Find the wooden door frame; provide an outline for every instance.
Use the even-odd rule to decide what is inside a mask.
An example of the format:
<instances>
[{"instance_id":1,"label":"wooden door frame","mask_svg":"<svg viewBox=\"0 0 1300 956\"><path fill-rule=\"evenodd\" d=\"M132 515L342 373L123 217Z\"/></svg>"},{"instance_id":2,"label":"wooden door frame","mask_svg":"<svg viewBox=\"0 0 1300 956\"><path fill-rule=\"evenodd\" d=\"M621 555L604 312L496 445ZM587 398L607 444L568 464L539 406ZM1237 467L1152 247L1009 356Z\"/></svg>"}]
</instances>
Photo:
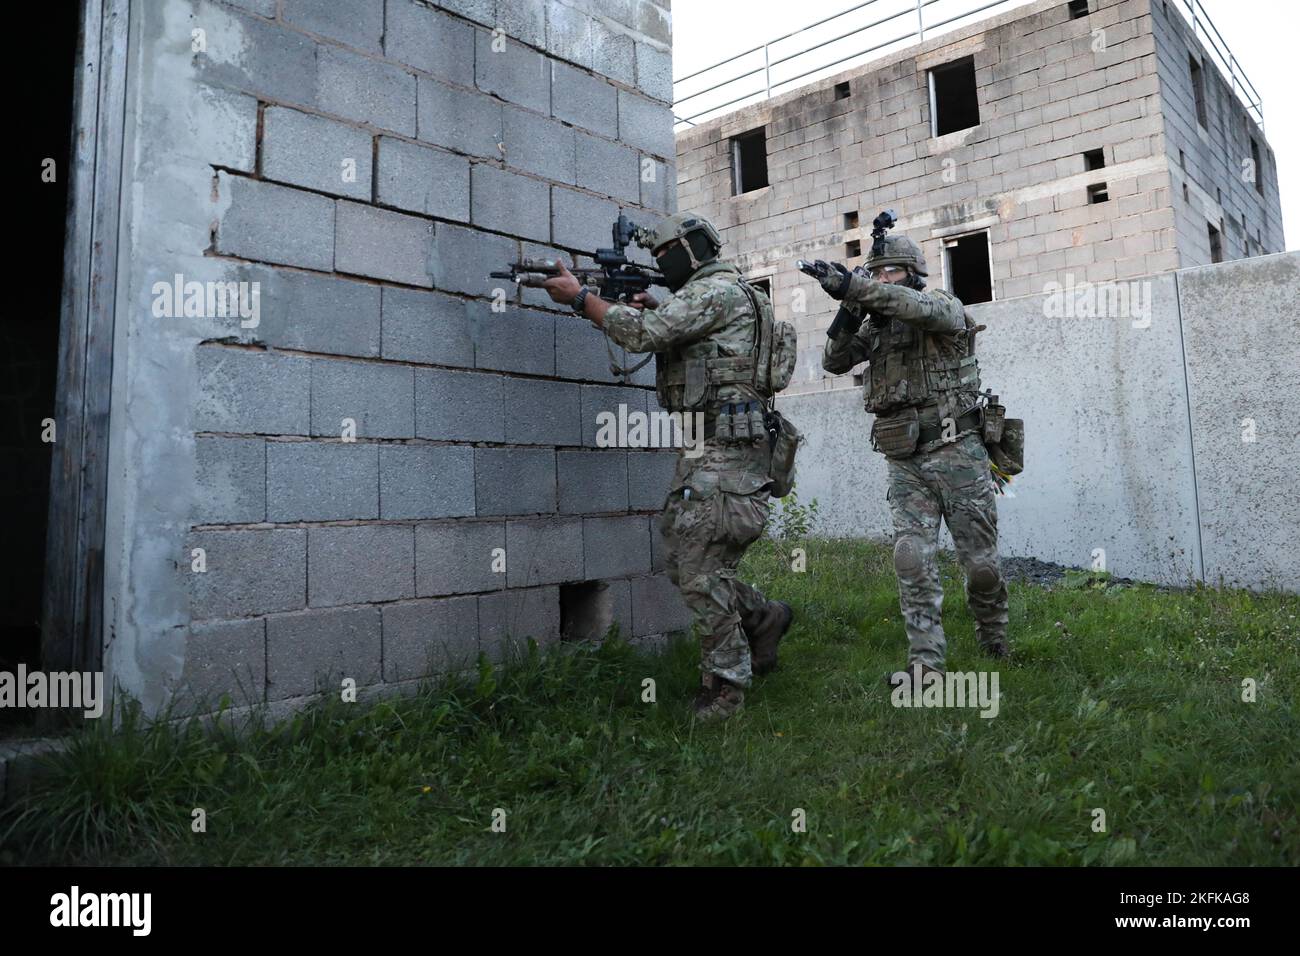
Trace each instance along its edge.
<instances>
[{"instance_id":1,"label":"wooden door frame","mask_svg":"<svg viewBox=\"0 0 1300 956\"><path fill-rule=\"evenodd\" d=\"M127 87L126 78L130 0L81 0L75 67L71 147L67 165L69 196L63 273L55 412L56 434L52 453L42 616L41 669L101 671L104 651L104 560L112 367Z\"/></svg>"}]
</instances>

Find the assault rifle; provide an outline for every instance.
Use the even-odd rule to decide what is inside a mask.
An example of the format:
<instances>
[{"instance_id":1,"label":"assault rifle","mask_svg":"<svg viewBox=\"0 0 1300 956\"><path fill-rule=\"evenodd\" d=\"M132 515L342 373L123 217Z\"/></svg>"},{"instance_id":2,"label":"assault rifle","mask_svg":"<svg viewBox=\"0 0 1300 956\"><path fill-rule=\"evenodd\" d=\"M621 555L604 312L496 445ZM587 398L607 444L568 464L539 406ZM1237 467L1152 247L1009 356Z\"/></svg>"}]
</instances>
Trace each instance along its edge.
<instances>
[{"instance_id":1,"label":"assault rifle","mask_svg":"<svg viewBox=\"0 0 1300 956\"><path fill-rule=\"evenodd\" d=\"M897 219L893 209L883 211L873 220L871 257L877 257L884 254L884 242L887 231L895 226ZM860 326L862 317L842 304L826 334L833 338L845 332L854 333ZM820 281L834 271L848 272L843 265L819 260L811 262L801 259L796 262L797 268L802 272ZM865 274L863 267L858 265L853 271L860 274Z\"/></svg>"},{"instance_id":2,"label":"assault rifle","mask_svg":"<svg viewBox=\"0 0 1300 956\"><path fill-rule=\"evenodd\" d=\"M642 246L647 241L648 231L633 223L620 213L612 228L612 248L597 248L593 257L595 268L571 268L570 272L583 284L596 288L601 298L611 302L629 300L638 293L645 292L652 285L662 285L662 275L657 269L631 262L625 254L626 247L633 241ZM490 277L509 279L524 287L540 287L549 279L560 274L560 259L526 257L508 265L508 271L492 271Z\"/></svg>"}]
</instances>

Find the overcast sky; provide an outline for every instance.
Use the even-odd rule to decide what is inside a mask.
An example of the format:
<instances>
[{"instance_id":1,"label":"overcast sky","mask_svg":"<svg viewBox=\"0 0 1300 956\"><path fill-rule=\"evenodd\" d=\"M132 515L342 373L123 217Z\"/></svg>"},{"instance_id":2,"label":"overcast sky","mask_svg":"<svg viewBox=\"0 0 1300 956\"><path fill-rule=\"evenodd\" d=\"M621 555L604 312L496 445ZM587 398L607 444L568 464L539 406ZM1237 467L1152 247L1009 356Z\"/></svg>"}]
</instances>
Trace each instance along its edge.
<instances>
[{"instance_id":1,"label":"overcast sky","mask_svg":"<svg viewBox=\"0 0 1300 956\"><path fill-rule=\"evenodd\" d=\"M1266 136L1276 155L1287 249L1300 249L1300 111L1294 103L1300 91L1300 53L1295 44L1300 32L1300 4L1294 0L1201 0L1201 4L1263 99ZM680 78L730 56L857 5L855 0L758 0L673 0L674 74ZM875 11L893 12L900 0L879 0L879 5L854 13L853 27L878 16ZM904 18L883 28L902 32ZM950 4L946 3L927 8L927 21L932 13ZM797 49L803 43L787 40L786 51ZM1185 10L1187 0L1170 0L1177 3Z\"/></svg>"}]
</instances>

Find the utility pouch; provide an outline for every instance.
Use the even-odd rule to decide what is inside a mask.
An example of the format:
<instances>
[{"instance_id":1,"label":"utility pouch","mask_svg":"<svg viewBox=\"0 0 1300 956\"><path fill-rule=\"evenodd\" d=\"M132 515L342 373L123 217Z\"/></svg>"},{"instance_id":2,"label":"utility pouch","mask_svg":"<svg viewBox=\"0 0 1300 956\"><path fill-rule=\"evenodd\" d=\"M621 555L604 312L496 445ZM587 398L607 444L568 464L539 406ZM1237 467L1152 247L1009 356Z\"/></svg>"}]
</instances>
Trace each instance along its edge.
<instances>
[{"instance_id":1,"label":"utility pouch","mask_svg":"<svg viewBox=\"0 0 1300 956\"><path fill-rule=\"evenodd\" d=\"M770 492L773 497L782 498L790 493L794 485L796 452L801 439L800 433L779 411L772 409L766 412L764 418L765 429L770 436L771 451L772 451L768 474L770 481Z\"/></svg>"},{"instance_id":2,"label":"utility pouch","mask_svg":"<svg viewBox=\"0 0 1300 956\"><path fill-rule=\"evenodd\" d=\"M733 418L729 411L725 410L729 407L724 405L722 410L717 415L713 439L720 444L731 442L733 435Z\"/></svg>"},{"instance_id":3,"label":"utility pouch","mask_svg":"<svg viewBox=\"0 0 1300 956\"><path fill-rule=\"evenodd\" d=\"M704 358L685 359L684 380L684 404L686 409L695 409L702 403L706 395L708 383L708 374L706 362Z\"/></svg>"},{"instance_id":4,"label":"utility pouch","mask_svg":"<svg viewBox=\"0 0 1300 956\"><path fill-rule=\"evenodd\" d=\"M1005 407L997 403L997 396L993 396L988 404L983 407L984 415L982 431L982 438L986 445L991 445L999 443L1003 437L1005 417Z\"/></svg>"},{"instance_id":5,"label":"utility pouch","mask_svg":"<svg viewBox=\"0 0 1300 956\"><path fill-rule=\"evenodd\" d=\"M918 442L920 430L918 409L909 406L886 416L878 415L873 423L871 434L873 449L892 459L901 459L910 457L915 452Z\"/></svg>"},{"instance_id":6,"label":"utility pouch","mask_svg":"<svg viewBox=\"0 0 1300 956\"><path fill-rule=\"evenodd\" d=\"M740 444L748 444L751 438L750 429L750 419L745 405L733 406L731 408L731 437L734 442Z\"/></svg>"},{"instance_id":7,"label":"utility pouch","mask_svg":"<svg viewBox=\"0 0 1300 956\"><path fill-rule=\"evenodd\" d=\"M1024 422L1020 419L1006 419L999 442L986 444L991 461L1009 477L1022 473L1024 465Z\"/></svg>"},{"instance_id":8,"label":"utility pouch","mask_svg":"<svg viewBox=\"0 0 1300 956\"><path fill-rule=\"evenodd\" d=\"M767 428L765 410L761 407L752 407L749 413L751 442L755 445L759 445L764 441L769 439Z\"/></svg>"}]
</instances>

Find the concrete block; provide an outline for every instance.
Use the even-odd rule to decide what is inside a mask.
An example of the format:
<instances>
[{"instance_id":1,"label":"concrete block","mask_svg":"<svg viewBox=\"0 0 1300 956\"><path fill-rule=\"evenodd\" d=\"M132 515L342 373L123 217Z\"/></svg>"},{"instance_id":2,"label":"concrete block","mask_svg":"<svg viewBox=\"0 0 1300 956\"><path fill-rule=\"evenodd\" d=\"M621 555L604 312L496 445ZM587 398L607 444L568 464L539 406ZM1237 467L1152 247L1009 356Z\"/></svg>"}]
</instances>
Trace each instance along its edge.
<instances>
[{"instance_id":1,"label":"concrete block","mask_svg":"<svg viewBox=\"0 0 1300 956\"><path fill-rule=\"evenodd\" d=\"M199 436L195 438L196 482L192 520L197 524L228 524L261 522L266 518L266 461L265 442L261 439L247 439Z\"/></svg>"},{"instance_id":2,"label":"concrete block","mask_svg":"<svg viewBox=\"0 0 1300 956\"><path fill-rule=\"evenodd\" d=\"M671 53L660 49L644 42L636 42L636 85L646 95L667 104L673 103L672 62Z\"/></svg>"},{"instance_id":3,"label":"concrete block","mask_svg":"<svg viewBox=\"0 0 1300 956\"><path fill-rule=\"evenodd\" d=\"M610 343L608 351L605 334L585 321L562 321L556 322L556 375L561 378L588 381L613 383L617 380L610 370L610 350L615 360L628 367L640 358Z\"/></svg>"},{"instance_id":4,"label":"concrete block","mask_svg":"<svg viewBox=\"0 0 1300 956\"><path fill-rule=\"evenodd\" d=\"M343 438L346 419L355 425L355 438L414 438L414 369L404 366L351 362L333 359L315 359L312 364L312 434Z\"/></svg>"},{"instance_id":5,"label":"concrete block","mask_svg":"<svg viewBox=\"0 0 1300 956\"><path fill-rule=\"evenodd\" d=\"M504 392L502 376L468 372L416 369L415 374L415 431L418 438L454 441L504 441Z\"/></svg>"},{"instance_id":6,"label":"concrete block","mask_svg":"<svg viewBox=\"0 0 1300 956\"><path fill-rule=\"evenodd\" d=\"M483 595L479 598L479 643L481 652L493 663L504 662L523 652L530 638L543 648L559 641L560 615L559 588L553 586L525 589L515 589Z\"/></svg>"},{"instance_id":7,"label":"concrete block","mask_svg":"<svg viewBox=\"0 0 1300 956\"><path fill-rule=\"evenodd\" d=\"M268 700L277 700L320 692L338 695L344 679L353 679L359 688L378 683L381 678L382 635L380 609L371 607L311 610L296 614L274 616L267 619Z\"/></svg>"},{"instance_id":8,"label":"concrete block","mask_svg":"<svg viewBox=\"0 0 1300 956\"><path fill-rule=\"evenodd\" d=\"M556 246L588 253L609 244L611 226L619 214L618 203L557 186L552 188L552 241Z\"/></svg>"},{"instance_id":9,"label":"concrete block","mask_svg":"<svg viewBox=\"0 0 1300 956\"><path fill-rule=\"evenodd\" d=\"M503 312L494 312L488 302L470 302L466 310L476 346L475 357L476 365L480 368L549 376L555 374L556 356L556 317L548 312L512 307Z\"/></svg>"},{"instance_id":10,"label":"concrete block","mask_svg":"<svg viewBox=\"0 0 1300 956\"><path fill-rule=\"evenodd\" d=\"M216 346L201 346L196 351L197 394L194 410L195 431L306 435L309 428L310 367L308 359Z\"/></svg>"},{"instance_id":11,"label":"concrete block","mask_svg":"<svg viewBox=\"0 0 1300 956\"><path fill-rule=\"evenodd\" d=\"M596 73L604 75L630 86L636 84L635 65L635 46L633 38L628 34L609 28L600 18L592 21L591 32L591 66Z\"/></svg>"},{"instance_id":12,"label":"concrete block","mask_svg":"<svg viewBox=\"0 0 1300 956\"><path fill-rule=\"evenodd\" d=\"M299 609L306 605L306 531L291 529L194 532L188 536L184 553L176 556L190 583L190 611L194 620L243 616ZM192 570L194 548L203 549L206 570L202 572Z\"/></svg>"},{"instance_id":13,"label":"concrete block","mask_svg":"<svg viewBox=\"0 0 1300 956\"><path fill-rule=\"evenodd\" d=\"M582 387L583 444L592 447L598 446L598 439L603 440L601 433L602 426L610 426L614 430L605 432L617 440L618 422L624 420L633 421L629 416L647 414L647 390L628 387L587 385Z\"/></svg>"},{"instance_id":14,"label":"concrete block","mask_svg":"<svg viewBox=\"0 0 1300 956\"><path fill-rule=\"evenodd\" d=\"M546 514L555 512L557 506L555 460L555 451L550 449L502 448L476 448L475 454L476 492L477 512L480 516Z\"/></svg>"},{"instance_id":15,"label":"concrete block","mask_svg":"<svg viewBox=\"0 0 1300 956\"><path fill-rule=\"evenodd\" d=\"M472 367L474 363L474 343L464 300L434 292L384 287L382 298L382 354L384 358L431 364Z\"/></svg>"},{"instance_id":16,"label":"concrete block","mask_svg":"<svg viewBox=\"0 0 1300 956\"><path fill-rule=\"evenodd\" d=\"M628 507L628 456L626 452L616 449L596 451L559 451L557 455L559 510L562 514L583 514L626 511Z\"/></svg>"},{"instance_id":17,"label":"concrete block","mask_svg":"<svg viewBox=\"0 0 1300 956\"><path fill-rule=\"evenodd\" d=\"M382 606L383 676L387 683L455 672L473 666L478 655L478 621L477 598L471 596L440 600L422 600L389 604Z\"/></svg>"},{"instance_id":18,"label":"concrete block","mask_svg":"<svg viewBox=\"0 0 1300 956\"><path fill-rule=\"evenodd\" d=\"M449 86L431 78L421 76L418 80L418 138L423 141L473 155L497 159L501 158L502 122L502 107L500 102L489 96Z\"/></svg>"},{"instance_id":19,"label":"concrete block","mask_svg":"<svg viewBox=\"0 0 1300 956\"><path fill-rule=\"evenodd\" d=\"M430 260L434 239L434 225L427 220L339 200L334 267L336 271L374 277L417 286L431 287Z\"/></svg>"},{"instance_id":20,"label":"concrete block","mask_svg":"<svg viewBox=\"0 0 1300 956\"><path fill-rule=\"evenodd\" d=\"M502 284L503 280L491 279L489 273L494 270L500 270L519 257L519 246L517 240L448 224L439 224L435 233L432 263L432 274L434 286L439 289L473 295L491 295L491 289Z\"/></svg>"},{"instance_id":21,"label":"concrete block","mask_svg":"<svg viewBox=\"0 0 1300 956\"><path fill-rule=\"evenodd\" d=\"M477 31L475 62L476 85L481 91L546 114L550 114L550 72L548 62L539 52L507 37L502 48L493 50L492 34L486 31Z\"/></svg>"},{"instance_id":22,"label":"concrete block","mask_svg":"<svg viewBox=\"0 0 1300 956\"><path fill-rule=\"evenodd\" d=\"M621 89L618 94L619 116L619 139L629 145L643 150L664 159L672 159L676 156L675 143L672 131L672 112L665 105Z\"/></svg>"},{"instance_id":23,"label":"concrete block","mask_svg":"<svg viewBox=\"0 0 1300 956\"><path fill-rule=\"evenodd\" d=\"M317 106L317 44L309 38L276 24L239 16L229 21L239 31L234 43L209 43L207 50L194 56L196 79L213 89L230 88L265 95L266 99L309 106Z\"/></svg>"},{"instance_id":24,"label":"concrete block","mask_svg":"<svg viewBox=\"0 0 1300 956\"><path fill-rule=\"evenodd\" d=\"M385 20L383 4L378 2L341 3L336 0L284 0L279 14L282 20L303 30L336 40L365 51L377 54L381 52L381 38L384 33Z\"/></svg>"},{"instance_id":25,"label":"concrete block","mask_svg":"<svg viewBox=\"0 0 1300 956\"><path fill-rule=\"evenodd\" d=\"M583 528L586 576L590 580L619 577L649 573L651 553L648 518L641 516L620 516L616 517L591 517L583 519Z\"/></svg>"},{"instance_id":26,"label":"concrete block","mask_svg":"<svg viewBox=\"0 0 1300 956\"><path fill-rule=\"evenodd\" d=\"M331 354L373 357L380 355L380 287L371 284L309 273L254 266L241 267L237 280L257 283L259 292L259 320L256 327L242 330L237 322L232 326L243 341L261 343L276 347Z\"/></svg>"},{"instance_id":27,"label":"concrete block","mask_svg":"<svg viewBox=\"0 0 1300 956\"><path fill-rule=\"evenodd\" d=\"M332 47L321 46L318 51L318 105L324 111L414 138L417 129L416 76L395 66Z\"/></svg>"},{"instance_id":28,"label":"concrete block","mask_svg":"<svg viewBox=\"0 0 1300 956\"><path fill-rule=\"evenodd\" d=\"M545 9L547 0L512 0L512 2L498 4L496 23L502 27L507 37L532 46L540 48L545 45Z\"/></svg>"},{"instance_id":29,"label":"concrete block","mask_svg":"<svg viewBox=\"0 0 1300 956\"><path fill-rule=\"evenodd\" d=\"M557 121L514 107L505 107L503 116L505 159L508 165L534 174L555 182L571 184L575 183L575 131Z\"/></svg>"},{"instance_id":30,"label":"concrete block","mask_svg":"<svg viewBox=\"0 0 1300 956\"><path fill-rule=\"evenodd\" d=\"M316 442L270 442L267 451L267 473L268 519L274 522L374 519L379 517L378 496L378 446L372 443Z\"/></svg>"},{"instance_id":31,"label":"concrete block","mask_svg":"<svg viewBox=\"0 0 1300 956\"><path fill-rule=\"evenodd\" d=\"M470 163L465 157L388 137L380 137L378 151L377 201L382 204L434 217L464 222L470 219Z\"/></svg>"},{"instance_id":32,"label":"concrete block","mask_svg":"<svg viewBox=\"0 0 1300 956\"><path fill-rule=\"evenodd\" d=\"M640 637L650 634L683 631L691 627L691 614L682 599L679 591L665 575L656 574L651 576L632 578L630 582L632 604L633 636Z\"/></svg>"},{"instance_id":33,"label":"concrete block","mask_svg":"<svg viewBox=\"0 0 1300 956\"><path fill-rule=\"evenodd\" d=\"M508 557L505 553L506 541L504 521L463 521L417 526L415 530L416 590L420 597L494 590L505 587L508 568Z\"/></svg>"},{"instance_id":34,"label":"concrete block","mask_svg":"<svg viewBox=\"0 0 1300 956\"><path fill-rule=\"evenodd\" d=\"M395 600L414 597L414 530L408 526L371 525L313 528L309 530L308 557L309 605L315 607Z\"/></svg>"},{"instance_id":35,"label":"concrete block","mask_svg":"<svg viewBox=\"0 0 1300 956\"><path fill-rule=\"evenodd\" d=\"M629 507L635 510L650 510L657 511L663 508L667 494L673 480L679 456L674 452L662 452L649 451L628 453Z\"/></svg>"},{"instance_id":36,"label":"concrete block","mask_svg":"<svg viewBox=\"0 0 1300 956\"><path fill-rule=\"evenodd\" d=\"M269 183L232 176L225 172L218 172L217 195L230 198L219 222L214 246L218 253L246 259L297 266L320 271L331 271L334 259L334 201L321 196Z\"/></svg>"},{"instance_id":37,"label":"concrete block","mask_svg":"<svg viewBox=\"0 0 1300 956\"><path fill-rule=\"evenodd\" d=\"M640 198L640 156L636 151L625 146L582 133L577 141L577 185L622 201L638 202Z\"/></svg>"},{"instance_id":38,"label":"concrete block","mask_svg":"<svg viewBox=\"0 0 1300 956\"><path fill-rule=\"evenodd\" d=\"M459 446L385 445L379 448L379 482L380 516L384 519L418 519L469 516L474 514L474 481L472 448Z\"/></svg>"},{"instance_id":39,"label":"concrete block","mask_svg":"<svg viewBox=\"0 0 1300 956\"><path fill-rule=\"evenodd\" d=\"M616 580L603 582L606 586L609 602L613 612L612 617L618 636L625 641L630 640L634 634L631 594L631 584L629 579Z\"/></svg>"},{"instance_id":40,"label":"concrete block","mask_svg":"<svg viewBox=\"0 0 1300 956\"><path fill-rule=\"evenodd\" d=\"M474 29L468 24L412 0L386 0L386 25L384 41L386 55L418 69L467 87L474 85Z\"/></svg>"},{"instance_id":41,"label":"concrete block","mask_svg":"<svg viewBox=\"0 0 1300 956\"><path fill-rule=\"evenodd\" d=\"M475 226L546 242L550 236L550 210L549 187L545 182L516 174L492 166L477 164L472 167L472 219Z\"/></svg>"},{"instance_id":42,"label":"concrete block","mask_svg":"<svg viewBox=\"0 0 1300 956\"><path fill-rule=\"evenodd\" d=\"M550 63L552 89L551 112L553 116L584 130L589 130L610 138L616 138L618 134L617 89L606 81L563 63L554 61Z\"/></svg>"},{"instance_id":43,"label":"concrete block","mask_svg":"<svg viewBox=\"0 0 1300 956\"><path fill-rule=\"evenodd\" d=\"M553 2L546 5L546 49L551 56L574 63L590 69L592 65L592 18L582 11L560 3Z\"/></svg>"},{"instance_id":44,"label":"concrete block","mask_svg":"<svg viewBox=\"0 0 1300 956\"><path fill-rule=\"evenodd\" d=\"M484 25L495 26L497 21L496 0L438 0L438 6L448 11ZM504 18L505 9L502 13Z\"/></svg>"},{"instance_id":45,"label":"concrete block","mask_svg":"<svg viewBox=\"0 0 1300 956\"><path fill-rule=\"evenodd\" d=\"M583 537L582 520L578 518L507 521L507 586L513 588L583 580Z\"/></svg>"},{"instance_id":46,"label":"concrete block","mask_svg":"<svg viewBox=\"0 0 1300 956\"><path fill-rule=\"evenodd\" d=\"M230 705L234 707L264 703L266 690L266 643L264 618L227 621L196 622L190 625L181 675L172 688L173 701L182 711L215 712L219 707L222 697L228 695Z\"/></svg>"},{"instance_id":47,"label":"concrete block","mask_svg":"<svg viewBox=\"0 0 1300 956\"><path fill-rule=\"evenodd\" d=\"M641 157L642 165L639 166L639 183L641 205L664 215L672 214L678 210L677 180L675 168L672 164L656 160L651 157Z\"/></svg>"},{"instance_id":48,"label":"concrete block","mask_svg":"<svg viewBox=\"0 0 1300 956\"><path fill-rule=\"evenodd\" d=\"M580 388L577 384L508 377L505 382L505 408L506 442L513 444L580 445L582 428Z\"/></svg>"}]
</instances>

